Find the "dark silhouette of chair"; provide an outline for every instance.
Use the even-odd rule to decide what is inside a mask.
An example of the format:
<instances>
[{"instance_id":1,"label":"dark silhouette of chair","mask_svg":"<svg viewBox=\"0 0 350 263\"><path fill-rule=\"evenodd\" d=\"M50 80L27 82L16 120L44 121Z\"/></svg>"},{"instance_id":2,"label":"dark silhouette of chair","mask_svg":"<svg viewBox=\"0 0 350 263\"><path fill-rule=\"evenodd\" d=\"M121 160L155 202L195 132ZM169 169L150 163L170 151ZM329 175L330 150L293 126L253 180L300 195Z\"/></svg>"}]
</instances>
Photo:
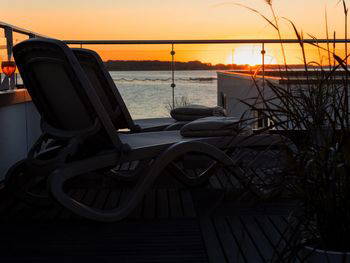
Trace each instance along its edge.
<instances>
[{"instance_id":1,"label":"dark silhouette of chair","mask_svg":"<svg viewBox=\"0 0 350 263\"><path fill-rule=\"evenodd\" d=\"M223 151L240 146L254 145L263 147L272 143L277 143L283 139L278 135L240 136L183 138L178 131L167 131L127 134L118 132L117 129L127 124L128 120L124 118L120 123L118 118L113 119L111 112L122 112L123 108L112 106L108 108L85 73L73 52L61 41L50 39L30 39L17 44L13 49L13 54L24 83L28 90L42 118L42 128L43 134L31 150L26 161L26 169L22 170L21 174L29 173L28 181L40 177L49 185L49 190L55 200L68 209L79 215L90 219L104 221L115 221L125 218L138 204L160 174L175 161L187 154L201 154L212 160L208 168L198 175L194 177L178 171L176 178L183 183L190 186L205 182L213 174L217 168L223 166L230 170L245 188L256 195L260 195L260 192L235 165L231 158ZM123 163L132 161L143 162L142 169L136 170L135 182L129 194L118 207L109 209L98 209L82 203L70 196L66 186L70 182L78 177L82 180L91 173L107 171ZM13 166L12 172L7 175L9 179L19 176L18 170L22 163Z\"/></svg>"}]
</instances>

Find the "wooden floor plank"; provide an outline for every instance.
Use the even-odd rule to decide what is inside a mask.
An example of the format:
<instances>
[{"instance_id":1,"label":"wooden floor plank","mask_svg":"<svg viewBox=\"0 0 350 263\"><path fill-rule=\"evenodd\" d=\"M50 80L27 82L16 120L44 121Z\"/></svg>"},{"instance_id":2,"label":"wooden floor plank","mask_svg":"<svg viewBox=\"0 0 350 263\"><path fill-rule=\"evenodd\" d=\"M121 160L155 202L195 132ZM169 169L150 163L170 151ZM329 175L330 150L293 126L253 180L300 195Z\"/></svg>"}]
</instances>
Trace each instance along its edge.
<instances>
[{"instance_id":1,"label":"wooden floor plank","mask_svg":"<svg viewBox=\"0 0 350 263\"><path fill-rule=\"evenodd\" d=\"M260 257L262 262L266 263L267 262L271 259L274 252L274 250L272 246L267 242L266 242L264 237L262 233L260 232L259 228L254 220L253 216L246 215L248 216L240 217L242 225L249 236L251 240L251 241L254 246Z\"/></svg>"},{"instance_id":2,"label":"wooden floor plank","mask_svg":"<svg viewBox=\"0 0 350 263\"><path fill-rule=\"evenodd\" d=\"M244 258L241 254L233 236L226 220L224 217L215 217L213 220L214 225L223 250L223 252L228 263L245 263Z\"/></svg>"},{"instance_id":3,"label":"wooden floor plank","mask_svg":"<svg viewBox=\"0 0 350 263\"><path fill-rule=\"evenodd\" d=\"M160 218L168 218L169 216L169 205L168 194L167 189L162 188L157 190L157 217Z\"/></svg>"},{"instance_id":4,"label":"wooden floor plank","mask_svg":"<svg viewBox=\"0 0 350 263\"><path fill-rule=\"evenodd\" d=\"M277 243L280 242L279 246L285 247L284 246L286 245L285 241L286 242L285 232L287 225L286 226L285 222L281 221L280 216L276 215L269 215L268 218L268 220L274 229L278 234L279 238L278 237L278 241L276 244L277 246Z\"/></svg>"},{"instance_id":5,"label":"wooden floor plank","mask_svg":"<svg viewBox=\"0 0 350 263\"><path fill-rule=\"evenodd\" d=\"M99 224L95 227L91 227L91 223L86 224L13 224L9 223L0 228L0 243L2 250L0 257L1 262L31 262L131 262L160 262L164 263L187 262L208 262L204 246L197 220L192 220L152 222L125 222L110 224ZM67 258L62 258L63 254Z\"/></svg>"},{"instance_id":6,"label":"wooden floor plank","mask_svg":"<svg viewBox=\"0 0 350 263\"><path fill-rule=\"evenodd\" d=\"M245 258L246 262L261 262L261 259L259 255L251 241L251 240L242 225L239 216L229 216L228 219L229 224L237 245L238 246L243 258Z\"/></svg>"},{"instance_id":7,"label":"wooden floor plank","mask_svg":"<svg viewBox=\"0 0 350 263\"><path fill-rule=\"evenodd\" d=\"M216 234L216 232L213 224L210 218L208 217L204 217L199 219L200 224L203 238L205 244L209 262L212 263L223 263L227 262L226 259L225 255L220 244L220 242Z\"/></svg>"},{"instance_id":8,"label":"wooden floor plank","mask_svg":"<svg viewBox=\"0 0 350 263\"><path fill-rule=\"evenodd\" d=\"M254 216L254 220L259 229L260 232L264 238L263 240L265 240L272 248L273 253L277 255L272 255L278 257L279 255L279 251L277 247L280 246L279 243L281 240L280 234L279 233L271 223L268 218L268 216Z\"/></svg>"},{"instance_id":9,"label":"wooden floor plank","mask_svg":"<svg viewBox=\"0 0 350 263\"><path fill-rule=\"evenodd\" d=\"M288 228L287 223L283 218L283 216L279 215L271 215L268 217L269 221L275 230L277 233L278 231L279 237L280 237L276 246L278 245L277 250L277 251L281 251L284 249L289 248L290 244L288 237L287 226ZM298 255L296 260L303 262L302 257L299 256Z\"/></svg>"},{"instance_id":10,"label":"wooden floor plank","mask_svg":"<svg viewBox=\"0 0 350 263\"><path fill-rule=\"evenodd\" d=\"M254 219L261 233L263 234L264 238L268 244L272 247L273 251L273 256L275 260L281 258L281 252L284 247L285 249L285 241L281 238L281 234L283 230L281 231L280 227L275 223L273 219L272 220L270 214L269 216L259 217L259 219ZM271 216L275 218L276 215Z\"/></svg>"}]
</instances>

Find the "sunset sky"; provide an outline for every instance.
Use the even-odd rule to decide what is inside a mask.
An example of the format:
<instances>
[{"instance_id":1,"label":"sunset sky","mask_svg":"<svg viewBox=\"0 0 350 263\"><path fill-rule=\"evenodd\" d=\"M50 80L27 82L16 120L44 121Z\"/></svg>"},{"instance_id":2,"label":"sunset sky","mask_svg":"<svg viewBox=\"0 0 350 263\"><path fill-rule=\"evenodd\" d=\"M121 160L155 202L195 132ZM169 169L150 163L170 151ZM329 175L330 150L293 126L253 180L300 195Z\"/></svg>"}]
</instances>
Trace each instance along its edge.
<instances>
[{"instance_id":1,"label":"sunset sky","mask_svg":"<svg viewBox=\"0 0 350 263\"><path fill-rule=\"evenodd\" d=\"M114 39L118 40L137 39L236 39L259 38L277 38L276 33L269 24L256 14L241 7L236 6L232 3L242 3L258 10L268 17L272 17L267 4L262 0L243 0L239 1L211 0L128 0L19 0L0 0L1 5L1 20L52 37L62 39ZM330 32L336 31L339 38L344 38L343 13L342 5L338 4L338 0L275 0L273 3L279 17L286 17L294 21L305 32L320 38L325 37L325 21L324 14L327 7ZM182 45L176 47L176 60L182 61L195 60L214 63L232 63L232 53L234 63L241 63L244 57L250 57L250 64L259 63L259 58L255 58L259 52L260 46L220 45ZM170 60L170 46L108 46L92 47L100 52L104 59L151 59ZM278 45L267 46L268 56L267 61L273 63L280 62L281 58ZM290 63L300 63L300 53L297 45L287 47L288 59ZM286 21L280 20L284 38L295 37L292 28ZM309 55L311 60L317 52L311 50ZM21 37L15 37L19 41Z\"/></svg>"}]
</instances>

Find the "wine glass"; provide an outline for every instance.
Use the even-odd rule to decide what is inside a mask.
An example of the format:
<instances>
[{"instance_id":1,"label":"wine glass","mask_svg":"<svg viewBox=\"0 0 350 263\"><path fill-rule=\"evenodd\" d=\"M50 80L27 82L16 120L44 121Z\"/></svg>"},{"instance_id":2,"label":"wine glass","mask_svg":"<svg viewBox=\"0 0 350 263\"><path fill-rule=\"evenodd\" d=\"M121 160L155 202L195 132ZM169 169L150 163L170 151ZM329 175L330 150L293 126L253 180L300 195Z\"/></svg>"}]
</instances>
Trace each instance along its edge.
<instances>
[{"instance_id":1,"label":"wine glass","mask_svg":"<svg viewBox=\"0 0 350 263\"><path fill-rule=\"evenodd\" d=\"M15 72L16 70L16 65L14 60L12 56L10 58L1 62L1 67L2 71L6 76L10 78Z\"/></svg>"}]
</instances>

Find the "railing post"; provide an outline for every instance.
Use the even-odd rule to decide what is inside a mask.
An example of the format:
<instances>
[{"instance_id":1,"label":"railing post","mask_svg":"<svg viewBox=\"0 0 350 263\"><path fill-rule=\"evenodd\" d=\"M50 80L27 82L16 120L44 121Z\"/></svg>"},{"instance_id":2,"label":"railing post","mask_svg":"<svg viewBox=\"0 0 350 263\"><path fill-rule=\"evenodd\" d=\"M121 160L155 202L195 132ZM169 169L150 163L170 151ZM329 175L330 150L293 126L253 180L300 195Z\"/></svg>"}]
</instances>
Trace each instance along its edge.
<instances>
[{"instance_id":1,"label":"railing post","mask_svg":"<svg viewBox=\"0 0 350 263\"><path fill-rule=\"evenodd\" d=\"M261 52L262 56L262 71L263 85L263 89L265 86L265 53L266 55L265 47L265 43L262 43L262 48Z\"/></svg>"},{"instance_id":2,"label":"railing post","mask_svg":"<svg viewBox=\"0 0 350 263\"><path fill-rule=\"evenodd\" d=\"M172 105L174 109L175 107L175 86L176 88L175 79L175 62L174 57L176 52L174 50L174 44L172 44L172 49L170 53L172 57L171 66L172 78L172 82L171 86L172 90Z\"/></svg>"},{"instance_id":3,"label":"railing post","mask_svg":"<svg viewBox=\"0 0 350 263\"><path fill-rule=\"evenodd\" d=\"M13 32L12 28L8 27L4 27L5 35L7 46L7 55L9 61L12 55L13 41Z\"/></svg>"},{"instance_id":4,"label":"railing post","mask_svg":"<svg viewBox=\"0 0 350 263\"><path fill-rule=\"evenodd\" d=\"M262 47L261 51L262 59L262 91L261 93L263 97L265 93L265 57L266 53L265 48L265 44L266 43L262 42ZM263 108L258 110L257 115L258 121L258 125L257 123L258 128L263 128L268 126L268 121L264 116L263 112ZM263 105L262 100L265 98L259 98L261 99L257 102L260 104L259 107L263 107Z\"/></svg>"}]
</instances>

